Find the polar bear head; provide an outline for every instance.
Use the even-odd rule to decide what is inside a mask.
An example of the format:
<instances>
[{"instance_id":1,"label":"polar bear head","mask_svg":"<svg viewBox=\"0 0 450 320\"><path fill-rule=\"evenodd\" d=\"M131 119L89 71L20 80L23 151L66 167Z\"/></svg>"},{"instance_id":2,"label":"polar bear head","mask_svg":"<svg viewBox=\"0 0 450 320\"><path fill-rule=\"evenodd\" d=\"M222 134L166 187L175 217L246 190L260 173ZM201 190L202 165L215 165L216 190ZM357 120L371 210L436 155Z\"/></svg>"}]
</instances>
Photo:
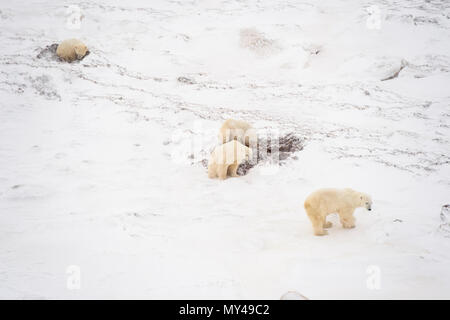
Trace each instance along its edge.
<instances>
[{"instance_id":1,"label":"polar bear head","mask_svg":"<svg viewBox=\"0 0 450 320\"><path fill-rule=\"evenodd\" d=\"M86 55L88 50L86 45L85 45L81 43L74 46L74 50L77 56L77 59L81 59Z\"/></svg>"},{"instance_id":2,"label":"polar bear head","mask_svg":"<svg viewBox=\"0 0 450 320\"><path fill-rule=\"evenodd\" d=\"M369 211L373 210L372 209L372 201L371 197L367 194L363 193L359 193L358 198L359 196L358 202L359 200L359 206L362 207L366 208Z\"/></svg>"}]
</instances>

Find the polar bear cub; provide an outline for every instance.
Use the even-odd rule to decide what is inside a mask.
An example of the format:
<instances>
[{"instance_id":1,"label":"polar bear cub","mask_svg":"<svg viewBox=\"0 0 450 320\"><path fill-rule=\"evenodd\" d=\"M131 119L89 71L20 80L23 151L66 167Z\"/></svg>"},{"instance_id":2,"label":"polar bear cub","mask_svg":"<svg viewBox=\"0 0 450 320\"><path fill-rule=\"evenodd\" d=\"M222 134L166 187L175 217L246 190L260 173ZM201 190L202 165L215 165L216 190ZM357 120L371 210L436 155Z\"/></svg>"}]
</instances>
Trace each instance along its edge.
<instances>
[{"instance_id":1,"label":"polar bear cub","mask_svg":"<svg viewBox=\"0 0 450 320\"><path fill-rule=\"evenodd\" d=\"M251 125L244 121L231 119L229 119L224 122L219 131L219 144L223 144L233 140L236 140L245 145L249 147L255 145L257 141L257 137L255 129L253 129Z\"/></svg>"},{"instance_id":2,"label":"polar bear cub","mask_svg":"<svg viewBox=\"0 0 450 320\"><path fill-rule=\"evenodd\" d=\"M217 177L222 180L226 179L227 175L234 177L238 177L237 171L239 164L246 160L252 158L252 150L244 145L238 141L233 140L222 145L216 147L211 154L208 164L208 178L215 178Z\"/></svg>"},{"instance_id":3,"label":"polar bear cub","mask_svg":"<svg viewBox=\"0 0 450 320\"><path fill-rule=\"evenodd\" d=\"M356 208L363 207L370 211L372 205L372 201L370 196L364 193L358 192L349 188L344 189L324 188L311 193L306 199L304 203L304 207L311 222L314 230L314 234L319 236L329 234L324 228L328 228L332 226L332 223L326 221L326 216L333 213L337 213L339 215L341 224L345 228L351 228L355 227L355 219L353 215Z\"/></svg>"},{"instance_id":4,"label":"polar bear cub","mask_svg":"<svg viewBox=\"0 0 450 320\"><path fill-rule=\"evenodd\" d=\"M81 59L87 54L88 50L85 44L79 40L77 39L70 39L62 41L57 48L56 53L60 58L68 62L72 62L72 61Z\"/></svg>"}]
</instances>

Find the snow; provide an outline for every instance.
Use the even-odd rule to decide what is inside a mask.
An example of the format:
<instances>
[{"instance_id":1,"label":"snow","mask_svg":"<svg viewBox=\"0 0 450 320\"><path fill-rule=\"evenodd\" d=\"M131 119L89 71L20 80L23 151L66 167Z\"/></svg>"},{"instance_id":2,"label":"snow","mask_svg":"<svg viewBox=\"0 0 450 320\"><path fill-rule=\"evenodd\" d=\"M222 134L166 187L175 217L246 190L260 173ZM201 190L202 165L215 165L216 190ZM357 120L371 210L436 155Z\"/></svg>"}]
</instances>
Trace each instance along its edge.
<instances>
[{"instance_id":1,"label":"snow","mask_svg":"<svg viewBox=\"0 0 450 320\"><path fill-rule=\"evenodd\" d=\"M290 290L311 299L381 299L450 298L450 237L440 229L442 207L450 202L450 4L446 1L280 1L126 1L65 2L48 0L20 2L2 1L0 8L0 95L0 298L27 299L133 298L158 299L278 299ZM262 131L293 132L305 139L305 148L281 166L258 165L245 176L220 181L208 179L202 160L215 145L218 127L228 117L246 120ZM371 194L374 203L372 212L357 209L355 230L342 229L336 216L330 218L334 225L328 236L315 237L302 205L306 196L319 187L349 187ZM36 56L47 46L73 36L84 40L91 53L83 61L70 64ZM68 5L77 5L84 16L79 30L66 26ZM380 29L367 27L368 8L375 4L381 12ZM394 79L380 81L394 74L404 62L405 66ZM73 265L80 273L71 287Z\"/></svg>"}]
</instances>

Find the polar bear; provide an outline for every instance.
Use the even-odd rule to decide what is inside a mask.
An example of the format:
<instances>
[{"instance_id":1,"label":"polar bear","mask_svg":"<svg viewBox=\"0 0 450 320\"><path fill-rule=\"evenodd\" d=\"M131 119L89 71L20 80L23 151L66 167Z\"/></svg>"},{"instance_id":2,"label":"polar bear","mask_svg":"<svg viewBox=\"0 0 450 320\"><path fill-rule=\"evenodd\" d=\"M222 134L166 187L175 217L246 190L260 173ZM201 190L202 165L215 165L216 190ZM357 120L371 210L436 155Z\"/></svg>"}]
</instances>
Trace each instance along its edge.
<instances>
[{"instance_id":1,"label":"polar bear","mask_svg":"<svg viewBox=\"0 0 450 320\"><path fill-rule=\"evenodd\" d=\"M222 145L216 147L211 154L208 164L208 178L215 178L217 177L222 180L226 178L228 174L233 177L238 177L237 171L239 164L246 160L252 158L252 150L244 145L238 141L233 140Z\"/></svg>"},{"instance_id":2,"label":"polar bear","mask_svg":"<svg viewBox=\"0 0 450 320\"><path fill-rule=\"evenodd\" d=\"M371 212L372 202L371 197L364 193L358 192L349 188L344 189L324 188L311 193L306 199L304 203L304 207L313 226L314 234L319 236L329 234L324 228L330 228L332 223L326 221L326 216L333 213L337 213L344 228L351 228L355 227L355 219L353 215L355 208L364 207Z\"/></svg>"},{"instance_id":3,"label":"polar bear","mask_svg":"<svg viewBox=\"0 0 450 320\"><path fill-rule=\"evenodd\" d=\"M245 145L249 147L251 146L255 146L257 141L257 137L255 129L253 129L251 125L244 121L231 119L229 119L224 122L219 131L219 135L218 136L219 140L219 144L223 144L228 142L232 140L236 140Z\"/></svg>"},{"instance_id":4,"label":"polar bear","mask_svg":"<svg viewBox=\"0 0 450 320\"><path fill-rule=\"evenodd\" d=\"M88 52L86 45L79 40L77 39L70 39L62 41L57 48L56 53L60 58L68 62L71 62L78 59L79 60L83 58Z\"/></svg>"}]
</instances>

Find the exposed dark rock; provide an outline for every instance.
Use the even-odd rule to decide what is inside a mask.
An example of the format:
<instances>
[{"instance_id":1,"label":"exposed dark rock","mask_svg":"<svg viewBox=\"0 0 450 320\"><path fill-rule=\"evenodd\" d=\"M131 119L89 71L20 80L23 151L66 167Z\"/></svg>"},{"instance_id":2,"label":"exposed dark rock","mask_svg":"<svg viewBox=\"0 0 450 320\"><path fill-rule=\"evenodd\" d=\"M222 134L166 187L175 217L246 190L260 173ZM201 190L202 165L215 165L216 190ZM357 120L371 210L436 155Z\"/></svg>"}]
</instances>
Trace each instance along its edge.
<instances>
[{"instance_id":1,"label":"exposed dark rock","mask_svg":"<svg viewBox=\"0 0 450 320\"><path fill-rule=\"evenodd\" d=\"M181 76L177 78L177 81L181 83L190 84L195 84L195 80L185 77Z\"/></svg>"},{"instance_id":2,"label":"exposed dark rock","mask_svg":"<svg viewBox=\"0 0 450 320\"><path fill-rule=\"evenodd\" d=\"M249 170L257 165L257 164L265 162L276 163L281 166L289 159L294 160L298 159L295 155L295 153L302 150L304 146L304 140L293 133L289 133L281 136L279 138L274 140L272 145L272 137L258 137L258 144L256 147L256 153L254 150L253 153L254 159L241 163L236 172L240 175L245 175ZM203 167L208 168L208 159L204 159L200 161ZM278 152L276 152L277 146L277 141L278 139Z\"/></svg>"},{"instance_id":3,"label":"exposed dark rock","mask_svg":"<svg viewBox=\"0 0 450 320\"><path fill-rule=\"evenodd\" d=\"M295 153L302 150L305 142L299 137L292 133L287 134L279 137L275 140L271 137L264 138L259 136L258 140L257 151L252 160L246 161L240 165L237 171L239 175L244 175L252 168L258 164L264 162L277 163L281 166L287 159L297 159L292 155Z\"/></svg>"},{"instance_id":4,"label":"exposed dark rock","mask_svg":"<svg viewBox=\"0 0 450 320\"><path fill-rule=\"evenodd\" d=\"M447 204L442 206L440 217L441 221L441 226L440 224L439 229L445 237L450 237L450 204Z\"/></svg>"},{"instance_id":5,"label":"exposed dark rock","mask_svg":"<svg viewBox=\"0 0 450 320\"><path fill-rule=\"evenodd\" d=\"M56 52L58 45L59 44L55 43L47 46L43 49L40 52L37 56L37 58L42 59L59 61L60 60L56 53Z\"/></svg>"}]
</instances>

